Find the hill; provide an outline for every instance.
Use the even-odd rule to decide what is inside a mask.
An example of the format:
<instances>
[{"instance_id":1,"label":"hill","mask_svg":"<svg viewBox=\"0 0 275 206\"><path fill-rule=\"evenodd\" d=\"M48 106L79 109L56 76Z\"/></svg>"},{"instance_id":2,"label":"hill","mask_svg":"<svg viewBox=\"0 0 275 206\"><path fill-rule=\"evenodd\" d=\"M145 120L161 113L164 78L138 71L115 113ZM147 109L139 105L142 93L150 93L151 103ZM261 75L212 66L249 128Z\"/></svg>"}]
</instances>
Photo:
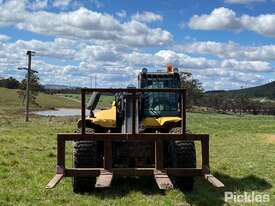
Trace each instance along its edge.
<instances>
[{"instance_id":1,"label":"hill","mask_svg":"<svg viewBox=\"0 0 275 206\"><path fill-rule=\"evenodd\" d=\"M273 81L273 82L258 86L254 87L247 88L235 90L221 91L209 91L205 93L208 94L215 94L220 93L218 94L225 93L223 94L241 95L245 95L254 98L265 97L271 99L275 99L275 81Z\"/></svg>"},{"instance_id":2,"label":"hill","mask_svg":"<svg viewBox=\"0 0 275 206\"><path fill-rule=\"evenodd\" d=\"M43 85L45 89L52 90L58 90L71 89L75 89L78 87L74 87L65 85L51 84L46 84L44 85Z\"/></svg>"},{"instance_id":3,"label":"hill","mask_svg":"<svg viewBox=\"0 0 275 206\"><path fill-rule=\"evenodd\" d=\"M39 105L31 105L31 109L33 110L42 109L49 109L57 107L68 108L73 108L80 107L80 103L71 99L56 95L51 95L43 93L39 93L36 101ZM10 111L11 109L15 112L22 110L22 101L19 97L17 93L18 89L9 89L1 87L0 88L0 110L8 110Z\"/></svg>"}]
</instances>

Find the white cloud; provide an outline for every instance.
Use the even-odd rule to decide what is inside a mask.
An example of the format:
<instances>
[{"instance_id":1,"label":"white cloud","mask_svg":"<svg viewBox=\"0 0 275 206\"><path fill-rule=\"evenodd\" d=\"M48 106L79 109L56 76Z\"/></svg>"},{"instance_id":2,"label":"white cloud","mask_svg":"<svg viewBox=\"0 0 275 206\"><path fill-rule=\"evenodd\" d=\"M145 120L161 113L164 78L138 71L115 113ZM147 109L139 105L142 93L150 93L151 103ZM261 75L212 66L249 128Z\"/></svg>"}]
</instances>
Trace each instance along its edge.
<instances>
[{"instance_id":1,"label":"white cloud","mask_svg":"<svg viewBox=\"0 0 275 206\"><path fill-rule=\"evenodd\" d=\"M85 47L81 48L76 57L77 58L82 61L89 62L99 62L108 63L117 61L121 58L121 54L115 46L107 45L86 45Z\"/></svg>"},{"instance_id":2,"label":"white cloud","mask_svg":"<svg viewBox=\"0 0 275 206\"><path fill-rule=\"evenodd\" d=\"M125 18L127 16L127 12L124 10L120 10L122 11L116 12L116 15L121 18Z\"/></svg>"},{"instance_id":3,"label":"white cloud","mask_svg":"<svg viewBox=\"0 0 275 206\"><path fill-rule=\"evenodd\" d=\"M72 1L73 0L54 0L52 4L54 7L60 8L64 8L68 6Z\"/></svg>"},{"instance_id":4,"label":"white cloud","mask_svg":"<svg viewBox=\"0 0 275 206\"><path fill-rule=\"evenodd\" d=\"M175 46L175 49L178 51L197 54L209 54L220 57L221 58L233 58L243 60L252 60L271 61L275 61L275 45L271 44L271 45L249 46L243 46L238 44L234 42L223 43L219 42L207 41L193 41L195 42L190 42L180 45Z\"/></svg>"},{"instance_id":5,"label":"white cloud","mask_svg":"<svg viewBox=\"0 0 275 206\"><path fill-rule=\"evenodd\" d=\"M212 60L209 60L203 57L191 57L183 53L177 53L173 51L169 50L161 50L155 54L156 56L161 58L161 61L159 61L159 65L165 65L169 63L172 63L173 65L177 65L177 67L182 68L197 69L201 69L214 67L216 66L216 62Z\"/></svg>"},{"instance_id":6,"label":"white cloud","mask_svg":"<svg viewBox=\"0 0 275 206\"><path fill-rule=\"evenodd\" d=\"M44 42L36 40L31 40L29 41L19 40L14 43L9 45L14 48L13 49L25 50L32 50L36 51L36 55L46 57L48 57L60 59L65 59L69 60L70 59L74 59L75 55L76 55L77 49L80 45L79 43L74 41L59 38L57 39L56 39L52 42ZM72 47L74 48L76 49L72 49Z\"/></svg>"},{"instance_id":7,"label":"white cloud","mask_svg":"<svg viewBox=\"0 0 275 206\"><path fill-rule=\"evenodd\" d=\"M97 0L90 0L90 3L94 4L97 8L100 8L104 6L105 5L101 2Z\"/></svg>"},{"instance_id":8,"label":"white cloud","mask_svg":"<svg viewBox=\"0 0 275 206\"><path fill-rule=\"evenodd\" d=\"M6 2L5 2L2 4L0 4L0 26L3 26L12 25L24 20L26 17L27 19L28 14L25 9L25 5L26 1L22 0L22 1L15 0L11 0Z\"/></svg>"},{"instance_id":9,"label":"white cloud","mask_svg":"<svg viewBox=\"0 0 275 206\"><path fill-rule=\"evenodd\" d=\"M257 72L268 72L273 70L273 69L270 63L261 61L240 61L233 59L226 59L221 62L221 68L226 68L232 70L244 71Z\"/></svg>"},{"instance_id":10,"label":"white cloud","mask_svg":"<svg viewBox=\"0 0 275 206\"><path fill-rule=\"evenodd\" d=\"M254 31L258 33L266 36L275 37L275 12L274 14L270 14L260 15L256 17L251 16L247 15L243 15L241 18L241 22L243 23L244 28Z\"/></svg>"},{"instance_id":11,"label":"white cloud","mask_svg":"<svg viewBox=\"0 0 275 206\"><path fill-rule=\"evenodd\" d=\"M124 42L130 45L135 46L153 46L151 45L159 46L164 45L168 43L172 40L172 36L170 32L163 30L159 28L150 29L149 27L142 23L134 20L134 21L127 22L122 25L123 29L123 33L122 31L120 38L122 39L122 42Z\"/></svg>"},{"instance_id":12,"label":"white cloud","mask_svg":"<svg viewBox=\"0 0 275 206\"><path fill-rule=\"evenodd\" d=\"M212 78L216 78L215 81L220 81L222 77L228 81L229 77L234 78L233 83L245 81L245 76L240 74L247 74L247 78L249 77L259 79L261 72L271 72L273 69L269 63L262 61L239 61L235 59L213 60L202 57L193 57L184 53L180 53L170 50L161 50L154 53L147 53L136 51L132 51L126 48L118 47L115 45L91 44L77 40L72 40L57 38L53 41L44 42L36 40L25 41L21 40L14 42L0 42L0 76L6 76L7 74L24 75L15 70L18 66L24 66L26 63L26 57L25 52L29 49L36 51L36 55L33 59L33 68L39 71L39 74L43 83L54 83L67 84L73 82L82 86L89 86L89 76L92 74L97 74L101 86L126 86L130 83L136 82L136 75L142 67L155 68L159 68L163 69L167 63L171 63L185 71L190 71L203 82L212 81ZM46 63L49 57L62 60L68 60L58 64ZM252 79L246 81L252 85L259 83L260 80L253 83ZM73 65L67 62L74 61ZM119 77L123 78L123 83ZM207 88L214 88L208 87L206 83Z\"/></svg>"},{"instance_id":13,"label":"white cloud","mask_svg":"<svg viewBox=\"0 0 275 206\"><path fill-rule=\"evenodd\" d=\"M65 38L80 39L92 40L109 41L130 46L135 46L137 47L162 45L166 44L172 40L172 35L167 31L157 28L151 28L141 22L134 20L128 22L122 23L109 14L92 11L82 7L73 11L56 13L44 11L31 12L25 11L25 4L19 1L12 0L7 3L0 5L0 26L9 25L13 25L20 29L42 34ZM18 11L15 14L10 12L12 10Z\"/></svg>"},{"instance_id":14,"label":"white cloud","mask_svg":"<svg viewBox=\"0 0 275 206\"><path fill-rule=\"evenodd\" d=\"M40 10L46 8L47 8L48 4L48 0L36 0L32 2L32 4L31 2L29 6L31 10Z\"/></svg>"},{"instance_id":15,"label":"white cloud","mask_svg":"<svg viewBox=\"0 0 275 206\"><path fill-rule=\"evenodd\" d=\"M137 21L144 22L148 23L158 21L162 21L163 19L164 18L160 15L152 12L146 11L144 11L140 13L139 12L132 16L132 19Z\"/></svg>"},{"instance_id":16,"label":"white cloud","mask_svg":"<svg viewBox=\"0 0 275 206\"><path fill-rule=\"evenodd\" d=\"M267 0L225 0L225 3L238 4L246 4L257 3L264 2Z\"/></svg>"},{"instance_id":17,"label":"white cloud","mask_svg":"<svg viewBox=\"0 0 275 206\"><path fill-rule=\"evenodd\" d=\"M90 45L85 42L58 38L53 41L44 42L36 40L25 41L23 40L19 40L15 42L0 42L0 75L5 77L11 75L19 79L23 78L24 73L16 70L17 66L26 66L26 50L30 49L36 51L36 54L33 58L33 68L39 71L39 75L43 84L47 83L70 84L80 86L89 86L90 76L92 74L98 76L98 84L103 87L114 86L119 86L124 87L136 80L136 72L133 68L126 64L122 54L127 54L128 49L117 47L113 45ZM55 64L45 62L53 62L48 60L54 58L55 58ZM58 58L60 60L58 64L56 64ZM63 62L62 60L68 60Z\"/></svg>"},{"instance_id":18,"label":"white cloud","mask_svg":"<svg viewBox=\"0 0 275 206\"><path fill-rule=\"evenodd\" d=\"M162 67L167 64L171 63L177 67L184 69L193 70L200 70L201 72L207 69L219 69L222 71L231 71L254 72L259 72L257 73L265 72L269 72L274 71L271 64L267 62L263 61L249 61L247 60L241 61L234 59L214 60L203 57L194 57L187 55L183 53L176 53L175 51L167 50L160 50L154 54L146 53L133 52L129 54L124 54L123 57L127 64L140 68L145 66L152 67L158 67L156 68Z\"/></svg>"},{"instance_id":19,"label":"white cloud","mask_svg":"<svg viewBox=\"0 0 275 206\"><path fill-rule=\"evenodd\" d=\"M26 66L26 50L30 49L37 52L33 60L33 68L39 71L42 83L49 83L68 84L80 86L90 86L90 74L97 75L99 86L108 87L123 87L136 82L138 73L143 66L152 69L163 69L167 63L172 63L182 70L191 72L202 81L207 88L238 87L246 82L251 85L260 84L268 79L263 74L273 72L272 65L266 61L274 59L274 45L266 45L259 47L245 47L232 42L227 43L209 42L193 42L188 44L185 50L179 47L177 51L161 49L154 52L144 52L143 47L151 47L168 44L173 39L171 33L160 28L153 28L145 24L154 21L152 17L138 20L120 21L113 16L105 13L97 12L81 7L73 11L60 12L56 13L47 11L30 11L26 9L27 1L11 0L0 5L0 26L10 25L25 30L54 37L53 41L26 40L8 41L9 37L4 35L0 35L0 76L12 75L16 77L23 77L24 73L16 70L17 66ZM235 13L224 13L224 18L240 19ZM199 54L212 54L221 57L221 59L200 56ZM118 17L123 18L128 14L123 12ZM16 13L10 13L12 9Z\"/></svg>"},{"instance_id":20,"label":"white cloud","mask_svg":"<svg viewBox=\"0 0 275 206\"><path fill-rule=\"evenodd\" d=\"M244 15L237 17L235 12L227 8L222 7L214 9L210 14L194 15L190 20L188 24L191 29L212 30L233 30L238 31L246 29L253 31L266 36L275 37L275 14L263 14L258 16L254 16Z\"/></svg>"},{"instance_id":21,"label":"white cloud","mask_svg":"<svg viewBox=\"0 0 275 206\"><path fill-rule=\"evenodd\" d=\"M247 87L256 86L266 83L270 81L271 80L267 78L257 74L251 73L224 71L220 72L220 70L214 69L208 69L210 70L206 70L203 74L198 74L194 73L194 77L198 79L203 83L203 87L207 90L214 90L235 89L239 89L243 87Z\"/></svg>"},{"instance_id":22,"label":"white cloud","mask_svg":"<svg viewBox=\"0 0 275 206\"><path fill-rule=\"evenodd\" d=\"M234 88L235 89L239 89L242 87L254 86L262 84L270 81L271 80L257 73L234 71L230 71L221 69L217 69L213 68L215 69L205 69L203 73L195 71L193 71L193 73L194 77L200 80L203 84L203 85L206 89L207 90L212 89L219 90L230 89Z\"/></svg>"},{"instance_id":23,"label":"white cloud","mask_svg":"<svg viewBox=\"0 0 275 206\"><path fill-rule=\"evenodd\" d=\"M10 39L10 37L6 35L0 34L0 42L2 42L6 41Z\"/></svg>"},{"instance_id":24,"label":"white cloud","mask_svg":"<svg viewBox=\"0 0 275 206\"><path fill-rule=\"evenodd\" d=\"M216 29L229 29L227 30L234 29L240 29L242 25L236 16L235 12L232 10L222 7L221 8L217 8L212 11L209 15L207 14L199 15L195 15L190 19L189 23L189 27L193 29L211 30Z\"/></svg>"}]
</instances>

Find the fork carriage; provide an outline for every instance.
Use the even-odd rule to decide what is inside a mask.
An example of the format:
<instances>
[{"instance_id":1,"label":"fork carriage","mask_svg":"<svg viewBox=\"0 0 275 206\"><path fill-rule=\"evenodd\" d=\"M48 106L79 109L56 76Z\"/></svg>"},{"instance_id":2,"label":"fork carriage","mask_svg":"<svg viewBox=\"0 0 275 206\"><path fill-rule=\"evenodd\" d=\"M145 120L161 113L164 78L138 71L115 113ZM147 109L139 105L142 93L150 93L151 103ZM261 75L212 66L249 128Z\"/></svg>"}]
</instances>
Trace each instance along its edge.
<instances>
[{"instance_id":1,"label":"fork carriage","mask_svg":"<svg viewBox=\"0 0 275 206\"><path fill-rule=\"evenodd\" d=\"M209 160L209 134L194 134L186 132L186 89L178 88L153 89L143 88L124 88L115 89L97 88L83 88L81 91L81 133L63 133L57 134L57 156L56 175L51 179L46 188L51 189L55 187L64 177L91 176L97 177L95 187L101 188L110 186L113 176L153 176L157 184L160 189L168 189L173 188L173 182L170 177L172 176L187 177L202 176L214 186L219 188L225 185L210 173ZM111 93L125 92L132 95L132 113L134 117L136 116L139 102L138 97L146 92L172 92L180 94L180 98L181 130L181 134L163 133L143 133L139 132L139 122L137 118L132 118L132 131L129 133L114 133L110 132L106 133L95 133L91 134L86 133L86 127L85 120L86 116L85 111L85 94L94 92ZM119 168L113 167L113 159L112 144L117 141L130 142L138 141L153 142L155 146L154 153L154 167L150 168L141 168L137 167L131 168ZM104 141L103 161L103 167L97 168L66 168L65 161L65 145L66 141L89 141L87 140ZM173 141L176 140L182 140L201 141L201 147L202 163L201 168L180 168L164 167L164 152L163 147L164 141Z\"/></svg>"}]
</instances>

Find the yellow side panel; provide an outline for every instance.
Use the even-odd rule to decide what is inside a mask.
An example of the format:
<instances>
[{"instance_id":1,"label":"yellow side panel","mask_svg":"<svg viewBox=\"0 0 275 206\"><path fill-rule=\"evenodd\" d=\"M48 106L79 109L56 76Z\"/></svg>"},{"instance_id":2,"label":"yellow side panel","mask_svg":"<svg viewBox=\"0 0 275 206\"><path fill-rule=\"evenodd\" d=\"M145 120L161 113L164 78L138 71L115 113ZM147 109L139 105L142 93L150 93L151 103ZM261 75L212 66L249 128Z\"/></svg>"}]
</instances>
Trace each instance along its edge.
<instances>
[{"instance_id":1,"label":"yellow side panel","mask_svg":"<svg viewBox=\"0 0 275 206\"><path fill-rule=\"evenodd\" d=\"M112 128L116 127L116 108L113 104L112 107L109 109L99 111L95 113L95 117L87 117L86 120L90 120L93 123L102 127L108 128Z\"/></svg>"},{"instance_id":2,"label":"yellow side panel","mask_svg":"<svg viewBox=\"0 0 275 206\"><path fill-rule=\"evenodd\" d=\"M157 118L151 117L147 117L145 118L144 118L142 122L144 127L147 128L152 128L161 127L166 123L176 123L181 121L181 118L179 117L161 117Z\"/></svg>"}]
</instances>

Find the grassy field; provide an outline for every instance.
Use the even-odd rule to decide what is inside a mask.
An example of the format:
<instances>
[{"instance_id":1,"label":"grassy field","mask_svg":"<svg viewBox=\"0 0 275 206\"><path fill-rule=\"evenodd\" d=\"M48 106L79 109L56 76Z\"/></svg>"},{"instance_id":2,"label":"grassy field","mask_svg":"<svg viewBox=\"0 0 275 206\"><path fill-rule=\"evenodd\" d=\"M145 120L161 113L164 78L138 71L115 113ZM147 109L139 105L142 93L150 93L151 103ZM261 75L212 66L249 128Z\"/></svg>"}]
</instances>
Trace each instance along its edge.
<instances>
[{"instance_id":1,"label":"grassy field","mask_svg":"<svg viewBox=\"0 0 275 206\"><path fill-rule=\"evenodd\" d=\"M30 107L31 110L44 110L58 108L80 108L80 95L78 94L63 94L51 95L43 93L39 93L36 100L37 105L35 104L31 104ZM22 104L22 99L19 98L18 93L17 95L18 90L14 89L8 89L1 87L0 88L0 113L7 112L14 114L22 112L25 108ZM113 96L101 96L101 97L98 104L98 108L103 108L110 107L114 98ZM87 95L86 99L88 102L89 98L89 95Z\"/></svg>"},{"instance_id":2,"label":"grassy field","mask_svg":"<svg viewBox=\"0 0 275 206\"><path fill-rule=\"evenodd\" d=\"M101 108L108 107L111 105L114 100L114 96L102 95L101 96L99 100L99 103L98 104ZM81 96L80 94L58 94L58 96L61 96L66 98L75 100L80 102ZM87 95L86 98L86 102L90 101L89 100L89 95Z\"/></svg>"},{"instance_id":3,"label":"grassy field","mask_svg":"<svg viewBox=\"0 0 275 206\"><path fill-rule=\"evenodd\" d=\"M38 105L31 105L31 110L38 110L42 109L42 110L62 107L63 108L75 108L80 107L80 103L79 102L68 99L61 96L44 94L45 93L40 93L37 97L36 101ZM0 112L6 111L7 112L17 113L22 111L23 110L22 101L17 94L18 90L12 89L8 89L0 87Z\"/></svg>"},{"instance_id":4,"label":"grassy field","mask_svg":"<svg viewBox=\"0 0 275 206\"><path fill-rule=\"evenodd\" d=\"M32 116L30 123L25 123L22 114L18 113L9 114L13 109L12 97L3 95L0 90L0 180L1 184L0 191L0 205L109 205L168 205L182 206L186 205L209 206L224 205L224 195L224 191L230 191L240 193L254 191L258 194L270 194L271 202L259 205L275 205L275 118L271 116L239 116L215 114L206 114L192 113L188 114L188 128L195 132L210 133L210 162L212 173L225 183L226 188L217 190L201 178L196 178L194 190L190 192L183 192L177 189L164 192L159 191L152 178L114 178L111 189L98 190L91 194L80 195L72 193L70 178L65 179L53 190L46 190L45 185L54 176L56 160L56 132L74 132L76 119L70 118L44 117ZM67 143L67 167L71 167L71 145ZM256 205L258 204L237 204L231 203L226 205Z\"/></svg>"}]
</instances>

